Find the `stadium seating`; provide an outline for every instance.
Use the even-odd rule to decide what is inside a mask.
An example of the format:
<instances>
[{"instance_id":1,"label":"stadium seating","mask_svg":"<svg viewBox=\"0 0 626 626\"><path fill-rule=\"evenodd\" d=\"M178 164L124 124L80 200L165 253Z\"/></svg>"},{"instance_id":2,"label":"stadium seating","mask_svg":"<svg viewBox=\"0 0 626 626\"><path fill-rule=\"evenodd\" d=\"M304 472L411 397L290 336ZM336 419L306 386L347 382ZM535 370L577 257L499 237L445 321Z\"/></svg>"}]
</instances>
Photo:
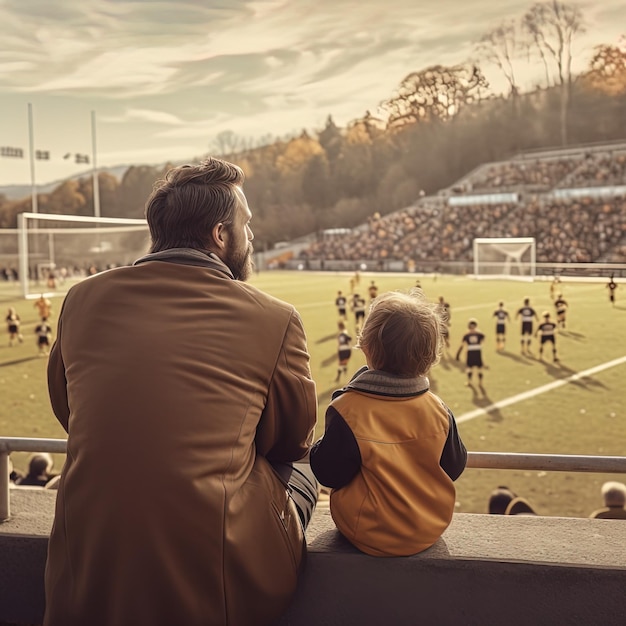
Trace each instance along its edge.
<instances>
[{"instance_id":1,"label":"stadium seating","mask_svg":"<svg viewBox=\"0 0 626 626\"><path fill-rule=\"evenodd\" d=\"M419 199L414 206L382 216L376 214L366 224L346 235L325 238L312 244L300 257L310 260L376 262L381 270L388 261L409 262L468 262L472 260L472 241L478 237L534 237L537 242L537 263L585 263L626 261L626 144L616 145L519 156L509 161L481 166L436 196ZM464 199L462 206L452 200Z\"/></svg>"}]
</instances>

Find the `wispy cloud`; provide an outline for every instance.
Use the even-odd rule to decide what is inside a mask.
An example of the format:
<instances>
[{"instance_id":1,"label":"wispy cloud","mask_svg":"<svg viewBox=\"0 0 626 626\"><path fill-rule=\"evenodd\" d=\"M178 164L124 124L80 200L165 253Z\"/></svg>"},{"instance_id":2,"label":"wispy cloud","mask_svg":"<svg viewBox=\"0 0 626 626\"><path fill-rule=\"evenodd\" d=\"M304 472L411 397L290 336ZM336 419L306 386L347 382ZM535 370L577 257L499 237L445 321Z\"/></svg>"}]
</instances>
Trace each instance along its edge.
<instances>
[{"instance_id":1,"label":"wispy cloud","mask_svg":"<svg viewBox=\"0 0 626 626\"><path fill-rule=\"evenodd\" d=\"M244 136L283 135L305 128L320 128L329 114L344 124L387 99L406 75L433 65L452 65L466 61L472 54L474 41L505 18L521 16L536 0L463 0L227 0L65 0L0 0L0 31L4 40L0 52L0 96L4 110L14 104L16 120L24 118L24 102L35 102L38 110L55 114L61 143L68 133L61 128L97 108L102 159L117 158L126 148L136 154L185 150L195 145L201 152L218 132L228 129ZM583 68L595 44L616 42L626 20L624 0L583 0L581 6L589 25L586 33L577 40L575 62ZM0 125L5 142L20 142L24 132L18 134L6 114ZM519 75L523 84L531 84L534 69L526 63ZM53 146L53 130L47 130L46 145ZM42 116L39 112L38 134L45 132ZM14 165L3 162L3 172Z\"/></svg>"}]
</instances>

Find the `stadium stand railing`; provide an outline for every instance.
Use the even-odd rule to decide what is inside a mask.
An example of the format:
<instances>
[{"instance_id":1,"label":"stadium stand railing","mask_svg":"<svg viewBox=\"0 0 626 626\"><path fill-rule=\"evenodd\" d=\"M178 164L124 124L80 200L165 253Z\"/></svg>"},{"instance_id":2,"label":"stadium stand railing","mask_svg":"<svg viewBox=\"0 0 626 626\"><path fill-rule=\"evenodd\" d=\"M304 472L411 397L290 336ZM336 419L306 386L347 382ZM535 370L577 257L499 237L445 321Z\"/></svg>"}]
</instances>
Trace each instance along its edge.
<instances>
[{"instance_id":1,"label":"stadium stand railing","mask_svg":"<svg viewBox=\"0 0 626 626\"><path fill-rule=\"evenodd\" d=\"M307 563L290 606L274 626L347 626L359 624L390 624L398 626L421 624L484 626L514 626L566 624L596 624L622 626L624 615L624 589L626 585L626 549L621 521L598 519L553 517L537 515L499 515L456 513L443 535L431 548L410 557L375 558L358 551L339 534L331 517L328 502L320 502L307 529ZM0 526L0 626L42 625L45 607L44 575L49 535L53 522L56 491L39 488L18 487L10 489L16 515ZM572 462L579 471L626 472L626 457L573 457L488 453L469 453L469 467L539 468L569 472ZM0 440L0 467L6 464L10 450L62 452L66 440L4 438Z\"/></svg>"},{"instance_id":2,"label":"stadium stand railing","mask_svg":"<svg viewBox=\"0 0 626 626\"><path fill-rule=\"evenodd\" d=\"M467 467L479 469L504 469L575 472L626 473L626 457L613 456L564 455L546 454L479 452L469 452ZM11 452L44 452L65 454L67 441L63 439L50 439L4 437L0 439L0 521L10 519L9 456Z\"/></svg>"}]
</instances>

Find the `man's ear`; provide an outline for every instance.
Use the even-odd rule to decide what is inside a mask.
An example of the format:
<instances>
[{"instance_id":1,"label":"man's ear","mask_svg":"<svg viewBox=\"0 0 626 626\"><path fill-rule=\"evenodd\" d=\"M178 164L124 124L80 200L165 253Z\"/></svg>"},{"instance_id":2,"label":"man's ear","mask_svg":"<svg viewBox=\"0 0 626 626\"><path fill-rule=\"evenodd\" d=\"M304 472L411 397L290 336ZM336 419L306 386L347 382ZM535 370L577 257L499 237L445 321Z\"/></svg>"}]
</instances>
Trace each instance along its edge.
<instances>
[{"instance_id":1,"label":"man's ear","mask_svg":"<svg viewBox=\"0 0 626 626\"><path fill-rule=\"evenodd\" d=\"M224 224L221 222L215 225L211 233L212 237L212 242L217 250L218 252L226 249L227 243L227 239L228 235L227 230Z\"/></svg>"}]
</instances>

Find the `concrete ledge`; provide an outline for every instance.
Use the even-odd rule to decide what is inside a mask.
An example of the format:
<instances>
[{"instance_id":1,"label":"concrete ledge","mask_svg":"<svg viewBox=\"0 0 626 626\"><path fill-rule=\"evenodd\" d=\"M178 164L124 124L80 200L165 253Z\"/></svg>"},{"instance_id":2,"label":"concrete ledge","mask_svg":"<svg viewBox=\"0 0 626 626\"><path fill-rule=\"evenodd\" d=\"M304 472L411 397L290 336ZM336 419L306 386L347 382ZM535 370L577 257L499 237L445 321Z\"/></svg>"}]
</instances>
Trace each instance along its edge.
<instances>
[{"instance_id":1,"label":"concrete ledge","mask_svg":"<svg viewBox=\"0 0 626 626\"><path fill-rule=\"evenodd\" d=\"M373 558L357 551L337 533L326 505L319 505L308 531L309 559L294 602L277 626L338 625L366 626L372 624L457 626L595 624L622 626L626 618L626 525L619 521L521 516L498 516L457 514L443 537L429 551L407 558ZM11 490L12 519L0 526L0 623L41 624L44 606L43 578L48 536L52 524L55 492Z\"/></svg>"},{"instance_id":2,"label":"concrete ledge","mask_svg":"<svg viewBox=\"0 0 626 626\"><path fill-rule=\"evenodd\" d=\"M626 525L618 521L526 516L500 516L457 514L443 537L432 547L419 555L403 558L374 558L358 552L337 532L328 511L318 511L309 535L309 561L292 606L279 622L279 626L302 626L306 624L343 625L388 624L394 626L434 625L441 626L495 626L583 624L621 625L626 623Z\"/></svg>"}]
</instances>

